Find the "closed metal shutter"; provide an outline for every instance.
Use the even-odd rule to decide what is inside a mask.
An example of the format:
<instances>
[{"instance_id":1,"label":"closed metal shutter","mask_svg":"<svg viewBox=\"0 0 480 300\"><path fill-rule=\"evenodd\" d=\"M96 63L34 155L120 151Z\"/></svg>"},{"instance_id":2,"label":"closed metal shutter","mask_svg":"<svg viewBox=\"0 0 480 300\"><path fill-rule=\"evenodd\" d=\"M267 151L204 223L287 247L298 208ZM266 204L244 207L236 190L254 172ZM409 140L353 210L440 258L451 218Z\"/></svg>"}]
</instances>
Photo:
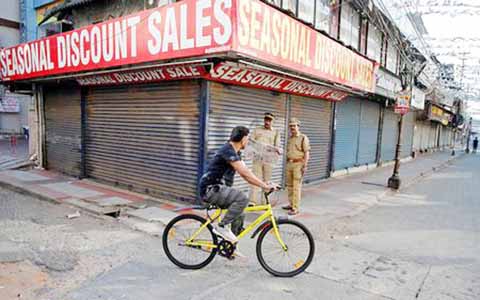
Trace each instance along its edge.
<instances>
[{"instance_id":1,"label":"closed metal shutter","mask_svg":"<svg viewBox=\"0 0 480 300\"><path fill-rule=\"evenodd\" d=\"M359 145L357 163L358 165L374 163L376 160L377 149L378 139L378 132L380 112L380 108L379 104L374 102L368 101L361 101L361 115L360 126Z\"/></svg>"},{"instance_id":2,"label":"closed metal shutter","mask_svg":"<svg viewBox=\"0 0 480 300\"><path fill-rule=\"evenodd\" d=\"M434 149L438 147L439 128L438 127L436 123L430 123L429 143L429 149Z\"/></svg>"},{"instance_id":3,"label":"closed metal shutter","mask_svg":"<svg viewBox=\"0 0 480 300\"><path fill-rule=\"evenodd\" d=\"M357 160L358 144L360 121L360 112L361 102L357 99L349 98L337 104L337 106L335 136L334 168L334 169L338 170L354 166Z\"/></svg>"},{"instance_id":4,"label":"closed metal shutter","mask_svg":"<svg viewBox=\"0 0 480 300\"><path fill-rule=\"evenodd\" d=\"M264 112L273 112L276 117L273 127L280 132L281 138L280 146L285 149L286 94L273 93L265 90L248 88L211 82L210 95L210 103L208 127L208 161L212 158L215 153L222 145L228 141L232 129L236 126L246 126L252 130L258 126L263 126ZM284 168L283 170L284 161L280 161L274 167L271 181L282 184ZM245 191L249 189L249 184L237 174L235 178L234 186ZM251 160L245 160L246 164L250 169L252 165Z\"/></svg>"},{"instance_id":5,"label":"closed metal shutter","mask_svg":"<svg viewBox=\"0 0 480 300\"><path fill-rule=\"evenodd\" d=\"M424 149L424 126L422 122L417 122L416 125L415 133L415 137L418 141L418 145L417 150L419 151L423 151Z\"/></svg>"},{"instance_id":6,"label":"closed metal shutter","mask_svg":"<svg viewBox=\"0 0 480 300\"><path fill-rule=\"evenodd\" d=\"M421 127L420 123L415 123L414 128L414 132L413 147L413 151L417 152L421 150L421 140L422 136L421 131Z\"/></svg>"},{"instance_id":7,"label":"closed metal shutter","mask_svg":"<svg viewBox=\"0 0 480 300\"><path fill-rule=\"evenodd\" d=\"M453 133L451 129L451 128L445 126L441 126L441 146L445 147L450 146L451 146L452 142Z\"/></svg>"},{"instance_id":8,"label":"closed metal shutter","mask_svg":"<svg viewBox=\"0 0 480 300\"><path fill-rule=\"evenodd\" d=\"M446 144L444 145L449 146L453 145L452 144L452 141L454 133L452 129L447 127L446 128Z\"/></svg>"},{"instance_id":9,"label":"closed metal shutter","mask_svg":"<svg viewBox=\"0 0 480 300\"><path fill-rule=\"evenodd\" d=\"M330 172L329 168L332 125L332 103L327 101L297 96L292 96L290 104L290 115L299 119L301 123L300 127L300 131L309 137L311 147L310 156L307 172L304 177L304 182L307 183L328 177Z\"/></svg>"},{"instance_id":10,"label":"closed metal shutter","mask_svg":"<svg viewBox=\"0 0 480 300\"><path fill-rule=\"evenodd\" d=\"M390 110L385 109L384 115L383 130L382 134L381 155L381 161L390 161L395 159L395 155L397 142L398 138L398 129L399 115Z\"/></svg>"},{"instance_id":11,"label":"closed metal shutter","mask_svg":"<svg viewBox=\"0 0 480 300\"><path fill-rule=\"evenodd\" d=\"M434 131L435 131L432 125L430 124L428 124L427 127L427 149L429 150L433 148L434 148L434 138L435 134Z\"/></svg>"},{"instance_id":12,"label":"closed metal shutter","mask_svg":"<svg viewBox=\"0 0 480 300\"><path fill-rule=\"evenodd\" d=\"M200 86L197 81L185 81L158 85L117 87L92 88L87 97L87 119L86 156L87 176L126 186L132 189L161 196L190 201L196 199L199 158L199 108Z\"/></svg>"},{"instance_id":13,"label":"closed metal shutter","mask_svg":"<svg viewBox=\"0 0 480 300\"><path fill-rule=\"evenodd\" d=\"M447 145L447 128L445 126L441 126L440 129L440 146L442 147Z\"/></svg>"},{"instance_id":14,"label":"closed metal shutter","mask_svg":"<svg viewBox=\"0 0 480 300\"><path fill-rule=\"evenodd\" d=\"M401 151L401 156L402 158L411 156L413 144L413 139L415 120L415 114L414 112L410 112L404 116L403 122L402 135L402 139L401 144L402 142Z\"/></svg>"},{"instance_id":15,"label":"closed metal shutter","mask_svg":"<svg viewBox=\"0 0 480 300\"><path fill-rule=\"evenodd\" d=\"M73 176L80 176L81 170L81 102L80 89L77 87L53 86L46 86L43 88L44 92L46 142L47 168L54 170Z\"/></svg>"},{"instance_id":16,"label":"closed metal shutter","mask_svg":"<svg viewBox=\"0 0 480 300\"><path fill-rule=\"evenodd\" d=\"M422 150L424 151L429 149L430 147L430 135L431 127L429 123L423 123L421 124L421 128L422 142L421 140Z\"/></svg>"}]
</instances>

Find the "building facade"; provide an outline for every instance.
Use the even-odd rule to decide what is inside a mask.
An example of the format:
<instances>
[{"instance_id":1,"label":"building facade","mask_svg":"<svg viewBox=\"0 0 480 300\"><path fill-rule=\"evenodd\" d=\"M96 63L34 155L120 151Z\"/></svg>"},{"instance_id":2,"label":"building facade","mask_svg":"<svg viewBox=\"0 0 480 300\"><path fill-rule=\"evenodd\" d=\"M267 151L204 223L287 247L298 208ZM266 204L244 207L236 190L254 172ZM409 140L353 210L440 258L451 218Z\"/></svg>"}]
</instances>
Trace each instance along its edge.
<instances>
[{"instance_id":1,"label":"building facade","mask_svg":"<svg viewBox=\"0 0 480 300\"><path fill-rule=\"evenodd\" d=\"M10 92L7 87L0 84L0 134L14 134L18 135L23 133L22 128L28 126L28 119L30 104L30 97L15 93ZM2 8L0 11L0 49L11 47L20 43L20 30L21 26L20 19L20 7L18 1L12 0L7 0L2 2Z\"/></svg>"},{"instance_id":2,"label":"building facade","mask_svg":"<svg viewBox=\"0 0 480 300\"><path fill-rule=\"evenodd\" d=\"M309 136L312 148L309 168L304 180L307 184L326 178L337 172L363 166L375 166L393 159L398 135L399 115L392 111L396 93L401 89L399 71L402 60L393 37L360 13L363 8L354 2L339 6L327 1L294 1L222 0L200 1L189 0L156 5L139 2L127 5L120 1L84 1L61 2L45 11L40 23L47 24L52 17L58 22L69 22L73 30L3 50L0 54L3 80L14 87L30 86L35 97L39 158L44 167L75 176L92 178L146 193L188 201L196 199L198 181L212 155L227 140L232 127L239 125L254 127L261 124L264 112L272 112L276 115L275 126L281 133L281 146L285 147L288 137L287 122L290 117L301 119L301 131ZM413 148L416 113L411 112L404 117L402 158L410 156ZM273 170L273 181L283 183L286 157ZM238 178L236 185L247 190L247 184Z\"/></svg>"}]
</instances>

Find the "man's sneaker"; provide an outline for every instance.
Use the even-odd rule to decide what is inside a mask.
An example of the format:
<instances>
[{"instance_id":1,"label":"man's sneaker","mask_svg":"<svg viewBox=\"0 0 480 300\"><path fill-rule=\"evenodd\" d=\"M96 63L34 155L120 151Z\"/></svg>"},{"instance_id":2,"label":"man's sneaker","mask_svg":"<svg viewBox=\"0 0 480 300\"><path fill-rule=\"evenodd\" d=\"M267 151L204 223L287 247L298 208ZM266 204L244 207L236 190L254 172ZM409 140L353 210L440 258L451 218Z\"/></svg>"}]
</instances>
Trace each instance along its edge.
<instances>
[{"instance_id":1,"label":"man's sneaker","mask_svg":"<svg viewBox=\"0 0 480 300\"><path fill-rule=\"evenodd\" d=\"M246 259L248 257L245 255L241 252L240 251L238 247L238 245L236 245L235 252L234 250L233 256L240 258L242 258Z\"/></svg>"},{"instance_id":2,"label":"man's sneaker","mask_svg":"<svg viewBox=\"0 0 480 300\"><path fill-rule=\"evenodd\" d=\"M238 239L228 227L215 226L214 228L214 232L226 240L231 242L234 243L238 242Z\"/></svg>"}]
</instances>

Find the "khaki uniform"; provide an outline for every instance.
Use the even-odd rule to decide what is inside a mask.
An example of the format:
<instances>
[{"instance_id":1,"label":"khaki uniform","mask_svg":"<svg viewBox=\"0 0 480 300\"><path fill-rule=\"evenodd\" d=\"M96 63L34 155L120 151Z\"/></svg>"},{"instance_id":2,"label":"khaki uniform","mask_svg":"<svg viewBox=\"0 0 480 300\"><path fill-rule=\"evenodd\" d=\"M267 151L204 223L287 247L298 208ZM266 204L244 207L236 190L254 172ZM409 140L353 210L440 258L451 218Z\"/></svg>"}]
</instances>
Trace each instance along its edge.
<instances>
[{"instance_id":1,"label":"khaki uniform","mask_svg":"<svg viewBox=\"0 0 480 300\"><path fill-rule=\"evenodd\" d=\"M304 166L304 162L305 152L310 151L310 144L309 140L307 136L299 132L296 136L291 136L288 141L287 146L287 154L286 177L288 193L288 198L291 208L298 211L301 197L302 175L302 167Z\"/></svg>"},{"instance_id":2,"label":"khaki uniform","mask_svg":"<svg viewBox=\"0 0 480 300\"><path fill-rule=\"evenodd\" d=\"M265 129L263 126L255 128L252 134L251 138L256 141L262 143L278 147L280 142L280 136L278 131L274 129ZM265 182L269 182L272 176L272 164L262 162L254 159L253 161L252 172L260 179ZM250 193L250 202L257 204L263 204L264 199L260 195L259 188L255 186L251 186Z\"/></svg>"}]
</instances>

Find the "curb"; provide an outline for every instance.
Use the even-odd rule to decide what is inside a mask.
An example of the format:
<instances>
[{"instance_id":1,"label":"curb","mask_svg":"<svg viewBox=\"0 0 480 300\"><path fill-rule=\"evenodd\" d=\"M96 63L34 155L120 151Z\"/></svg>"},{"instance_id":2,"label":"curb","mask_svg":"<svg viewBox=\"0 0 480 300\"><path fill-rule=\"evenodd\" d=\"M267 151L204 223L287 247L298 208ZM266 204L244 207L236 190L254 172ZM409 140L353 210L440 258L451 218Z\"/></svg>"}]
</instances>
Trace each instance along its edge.
<instances>
[{"instance_id":1,"label":"curb","mask_svg":"<svg viewBox=\"0 0 480 300\"><path fill-rule=\"evenodd\" d=\"M55 204L61 204L61 202L60 202L55 199L36 192L28 189L27 188L18 186L7 182L1 181L0 182L0 187L16 192L20 194L32 197L37 198L40 200L49 202Z\"/></svg>"},{"instance_id":2,"label":"curb","mask_svg":"<svg viewBox=\"0 0 480 300\"><path fill-rule=\"evenodd\" d=\"M82 211L82 213L94 218L105 221L106 220L115 220L110 217L103 215L96 214L89 211L65 202L60 202L55 199L33 191L23 187L17 186L8 182L0 181L0 187L23 195L35 198L39 200L47 202L56 205L65 205Z\"/></svg>"},{"instance_id":3,"label":"curb","mask_svg":"<svg viewBox=\"0 0 480 300\"><path fill-rule=\"evenodd\" d=\"M450 158L429 170L421 173L410 180L404 183L403 184L401 189L397 191L386 187L384 191L380 192L379 194L375 196L376 202L371 203L361 207L355 210L350 213L335 218L330 222L334 222L338 219L343 218L350 218L356 216L379 203L383 198L389 195L393 195L408 187L412 185L420 179L424 178L429 176L438 170L443 169L451 162L466 155L464 152L463 153Z\"/></svg>"},{"instance_id":4,"label":"curb","mask_svg":"<svg viewBox=\"0 0 480 300\"><path fill-rule=\"evenodd\" d=\"M400 190L402 190L409 187L414 183L419 180L423 178L425 178L431 175L437 171L441 169L444 169L447 165L453 161L462 157L467 153L463 152L461 154L453 156L437 166L433 167L425 172L422 172L411 180L405 183ZM396 191L391 191L394 192Z\"/></svg>"},{"instance_id":5,"label":"curb","mask_svg":"<svg viewBox=\"0 0 480 300\"><path fill-rule=\"evenodd\" d=\"M382 199L388 195L393 195L417 182L418 180L429 176L435 172L446 167L451 162L466 155L463 151L461 154L454 156L424 172L403 183L402 187L399 191L393 190L387 187L375 196L375 201L369 204L365 204L352 211L351 212L341 216L335 217L331 220L318 225L322 227L323 226L330 223L334 223L341 218L348 218L356 216L368 209L378 204ZM20 194L36 198L40 200L49 202L57 205L62 204L79 209L90 216L104 220L115 220L110 217L90 212L84 208L73 205L66 202L59 201L53 198L27 188L3 181L0 180L0 187L16 192ZM147 221L134 217L129 221L119 219L119 223L120 223L134 230L150 234L152 235L151 228L144 228L147 224L158 223L156 222ZM158 201L152 201L158 204Z\"/></svg>"}]
</instances>

